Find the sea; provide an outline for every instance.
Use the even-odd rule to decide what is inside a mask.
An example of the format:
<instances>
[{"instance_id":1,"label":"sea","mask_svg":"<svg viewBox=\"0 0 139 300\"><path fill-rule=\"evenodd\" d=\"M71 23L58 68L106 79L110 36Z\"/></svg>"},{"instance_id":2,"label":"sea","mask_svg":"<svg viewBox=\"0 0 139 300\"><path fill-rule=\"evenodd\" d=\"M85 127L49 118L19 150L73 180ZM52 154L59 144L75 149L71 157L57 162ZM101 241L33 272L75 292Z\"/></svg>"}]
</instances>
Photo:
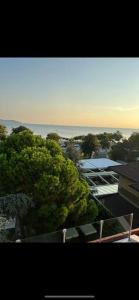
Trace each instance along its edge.
<instances>
[{"instance_id":1,"label":"sea","mask_svg":"<svg viewBox=\"0 0 139 300\"><path fill-rule=\"evenodd\" d=\"M48 133L50 133L54 132L64 138L72 138L76 136L85 135L87 135L89 133L94 134L98 134L106 132L109 133L113 133L117 131L118 130L121 132L124 138L128 139L130 135L134 132L138 132L139 134L139 129L123 128L119 128L95 127L77 126L57 125L31 124L14 121L6 120L0 120L0 124L2 124L6 126L8 130L8 133L11 133L12 129L21 125L22 125L30 129L36 134L43 136L41 137L46 137Z\"/></svg>"}]
</instances>

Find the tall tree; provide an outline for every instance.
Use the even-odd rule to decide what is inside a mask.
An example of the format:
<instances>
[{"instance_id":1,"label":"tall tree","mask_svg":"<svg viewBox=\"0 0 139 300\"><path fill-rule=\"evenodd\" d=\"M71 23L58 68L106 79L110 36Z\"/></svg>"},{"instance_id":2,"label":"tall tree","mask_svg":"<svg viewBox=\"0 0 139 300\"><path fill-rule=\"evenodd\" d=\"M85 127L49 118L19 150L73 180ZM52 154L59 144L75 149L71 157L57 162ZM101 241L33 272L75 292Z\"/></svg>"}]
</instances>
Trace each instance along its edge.
<instances>
[{"instance_id":1,"label":"tall tree","mask_svg":"<svg viewBox=\"0 0 139 300\"><path fill-rule=\"evenodd\" d=\"M110 157L114 160L121 160L126 161L127 159L128 152L127 148L124 147L124 143L120 142L116 143L118 144L112 146L112 148L110 152Z\"/></svg>"},{"instance_id":2,"label":"tall tree","mask_svg":"<svg viewBox=\"0 0 139 300\"><path fill-rule=\"evenodd\" d=\"M31 147L36 146L38 147L45 146L46 142L41 136L35 135L30 131L26 130L25 130L18 133L13 133L7 137L4 141L0 143L0 153L6 153L10 155L13 151L19 152L23 149L27 147Z\"/></svg>"},{"instance_id":3,"label":"tall tree","mask_svg":"<svg viewBox=\"0 0 139 300\"><path fill-rule=\"evenodd\" d=\"M73 161L75 163L77 163L80 158L80 154L79 150L75 149L74 144L73 143L69 143L67 146L66 151L65 153L67 157Z\"/></svg>"},{"instance_id":4,"label":"tall tree","mask_svg":"<svg viewBox=\"0 0 139 300\"><path fill-rule=\"evenodd\" d=\"M88 201L89 189L88 185L85 181L80 179L78 171L72 161L64 157L60 146L56 141L50 140L40 139L40 137L32 137L31 133L24 131L17 134L11 134L9 143L9 136L4 144L6 147L3 153L1 148L0 161L0 195L4 197L10 194L24 194L31 198L34 204L34 207L30 207L26 216L25 214L23 223L28 229L28 234L31 234L32 230L36 233L48 232L49 231L56 230L65 222L67 217L70 215L77 220L82 215L86 213L88 206Z\"/></svg>"},{"instance_id":5,"label":"tall tree","mask_svg":"<svg viewBox=\"0 0 139 300\"><path fill-rule=\"evenodd\" d=\"M130 149L134 149L139 150L139 133L138 132L134 132L129 138L128 141Z\"/></svg>"},{"instance_id":6,"label":"tall tree","mask_svg":"<svg viewBox=\"0 0 139 300\"><path fill-rule=\"evenodd\" d=\"M84 154L90 157L93 151L95 152L98 151L99 147L100 149L100 143L96 135L88 134L89 135L85 136L84 140L81 146L82 148L82 152L83 150Z\"/></svg>"},{"instance_id":7,"label":"tall tree","mask_svg":"<svg viewBox=\"0 0 139 300\"><path fill-rule=\"evenodd\" d=\"M120 131L119 130L117 131L116 132L112 134L113 139L116 141L120 141L123 137Z\"/></svg>"},{"instance_id":8,"label":"tall tree","mask_svg":"<svg viewBox=\"0 0 139 300\"><path fill-rule=\"evenodd\" d=\"M102 133L104 134L98 134L97 137L99 140L102 148L105 149L110 147L110 139L108 134L106 133Z\"/></svg>"}]
</instances>

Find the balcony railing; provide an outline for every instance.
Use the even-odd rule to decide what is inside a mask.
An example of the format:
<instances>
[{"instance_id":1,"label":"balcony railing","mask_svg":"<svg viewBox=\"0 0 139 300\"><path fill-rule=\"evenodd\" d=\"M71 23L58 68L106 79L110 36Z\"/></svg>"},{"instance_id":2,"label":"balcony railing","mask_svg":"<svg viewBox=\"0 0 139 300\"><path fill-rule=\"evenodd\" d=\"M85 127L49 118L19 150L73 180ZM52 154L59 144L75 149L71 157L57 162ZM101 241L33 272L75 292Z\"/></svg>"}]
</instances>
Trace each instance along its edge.
<instances>
[{"instance_id":1,"label":"balcony railing","mask_svg":"<svg viewBox=\"0 0 139 300\"><path fill-rule=\"evenodd\" d=\"M133 217L133 213L130 214L114 218L104 220L100 220L100 221L87 224L83 224L79 226L70 228L64 228L63 230L59 230L59 231L32 237L21 240L21 242L41 242L45 243L54 242L60 243L77 242L77 243L84 242L103 242L104 240L108 240L108 238L117 235L121 235L121 236L126 233L126 234L129 238L130 239L132 229Z\"/></svg>"}]
</instances>

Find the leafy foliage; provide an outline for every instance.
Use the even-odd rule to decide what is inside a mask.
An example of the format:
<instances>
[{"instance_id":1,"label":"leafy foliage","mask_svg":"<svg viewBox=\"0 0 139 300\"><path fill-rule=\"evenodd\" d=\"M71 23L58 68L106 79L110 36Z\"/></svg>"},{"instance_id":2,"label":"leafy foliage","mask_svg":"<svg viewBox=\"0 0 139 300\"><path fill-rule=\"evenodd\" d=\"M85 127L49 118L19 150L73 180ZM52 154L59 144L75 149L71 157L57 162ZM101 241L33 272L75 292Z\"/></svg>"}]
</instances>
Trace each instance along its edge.
<instances>
[{"instance_id":1,"label":"leafy foliage","mask_svg":"<svg viewBox=\"0 0 139 300\"><path fill-rule=\"evenodd\" d=\"M120 141L123 137L120 131L116 131L116 132L112 134L112 139L116 141Z\"/></svg>"},{"instance_id":2,"label":"leafy foliage","mask_svg":"<svg viewBox=\"0 0 139 300\"><path fill-rule=\"evenodd\" d=\"M82 152L83 150L84 154L89 156L90 157L92 153L92 151L98 151L98 150L100 147L100 143L97 137L97 136L91 134L87 134L89 135L85 136L84 140L81 146L82 148Z\"/></svg>"},{"instance_id":3,"label":"leafy foliage","mask_svg":"<svg viewBox=\"0 0 139 300\"><path fill-rule=\"evenodd\" d=\"M127 156L128 152L125 148L123 144L123 143L118 142L117 144L113 145L111 150L110 155L111 159L116 160L121 160L125 161Z\"/></svg>"},{"instance_id":4,"label":"leafy foliage","mask_svg":"<svg viewBox=\"0 0 139 300\"><path fill-rule=\"evenodd\" d=\"M35 147L33 146L40 147L45 146L46 142L41 136L35 135L30 131L26 130L25 130L23 131L22 131L17 134L18 133L13 133L7 137L4 141L0 143L0 153L4 153L8 155L9 156L14 152L19 152L23 149L27 147Z\"/></svg>"},{"instance_id":5,"label":"leafy foliage","mask_svg":"<svg viewBox=\"0 0 139 300\"><path fill-rule=\"evenodd\" d=\"M129 145L130 148L139 150L139 133L135 132L129 137L128 141Z\"/></svg>"},{"instance_id":6,"label":"leafy foliage","mask_svg":"<svg viewBox=\"0 0 139 300\"><path fill-rule=\"evenodd\" d=\"M101 134L97 135L98 140L99 139L101 146L101 147L105 149L110 147L110 139L107 133L103 133L105 134Z\"/></svg>"},{"instance_id":7,"label":"leafy foliage","mask_svg":"<svg viewBox=\"0 0 139 300\"><path fill-rule=\"evenodd\" d=\"M18 127L12 129L12 133L19 133L25 131L29 131L27 132L34 133L32 131L24 126L20 125L22 126L18 126Z\"/></svg>"},{"instance_id":8,"label":"leafy foliage","mask_svg":"<svg viewBox=\"0 0 139 300\"><path fill-rule=\"evenodd\" d=\"M72 139L77 140L84 140L85 136L86 135L79 135L81 136L76 136Z\"/></svg>"},{"instance_id":9,"label":"leafy foliage","mask_svg":"<svg viewBox=\"0 0 139 300\"><path fill-rule=\"evenodd\" d=\"M56 133L50 133L47 135L47 139L56 140L54 141L59 142L60 138L60 136Z\"/></svg>"},{"instance_id":10,"label":"leafy foliage","mask_svg":"<svg viewBox=\"0 0 139 300\"><path fill-rule=\"evenodd\" d=\"M3 199L4 203L8 200L8 205L5 204L5 206L4 210L7 216L15 216L22 235L27 235L41 233L56 230L65 223L66 219L69 218L75 222L86 213L89 208L88 197L89 193L89 189L88 185L85 181L80 179L79 173L74 164L71 160L64 157L63 152L59 144L54 139L45 139L27 130L24 130L17 133L13 133L0 143L0 195ZM93 218L93 210L90 209L92 216ZM94 216L96 213L94 208L94 210Z\"/></svg>"},{"instance_id":11,"label":"leafy foliage","mask_svg":"<svg viewBox=\"0 0 139 300\"><path fill-rule=\"evenodd\" d=\"M19 234L22 236L24 236L24 225L23 223L24 217L27 213L29 209L30 208L34 206L32 199L26 195L22 193L17 193L19 194L10 194L6 196L0 197L0 212L1 214L6 216L8 219L11 218L15 218L16 220L16 225L15 238L17 238Z\"/></svg>"},{"instance_id":12,"label":"leafy foliage","mask_svg":"<svg viewBox=\"0 0 139 300\"><path fill-rule=\"evenodd\" d=\"M5 139L7 135L7 130L5 126L0 124L0 141L5 140Z\"/></svg>"},{"instance_id":13,"label":"leafy foliage","mask_svg":"<svg viewBox=\"0 0 139 300\"><path fill-rule=\"evenodd\" d=\"M112 159L119 160L123 160L129 162L136 161L136 157L138 157L139 155L139 133L134 132L129 138L128 140L124 139L123 138L122 142L118 142L117 144L112 147L111 154L110 154Z\"/></svg>"},{"instance_id":14,"label":"leafy foliage","mask_svg":"<svg viewBox=\"0 0 139 300\"><path fill-rule=\"evenodd\" d=\"M70 159L75 163L80 159L80 152L76 149L75 148L73 143L69 143L67 146L66 151L66 156Z\"/></svg>"}]
</instances>

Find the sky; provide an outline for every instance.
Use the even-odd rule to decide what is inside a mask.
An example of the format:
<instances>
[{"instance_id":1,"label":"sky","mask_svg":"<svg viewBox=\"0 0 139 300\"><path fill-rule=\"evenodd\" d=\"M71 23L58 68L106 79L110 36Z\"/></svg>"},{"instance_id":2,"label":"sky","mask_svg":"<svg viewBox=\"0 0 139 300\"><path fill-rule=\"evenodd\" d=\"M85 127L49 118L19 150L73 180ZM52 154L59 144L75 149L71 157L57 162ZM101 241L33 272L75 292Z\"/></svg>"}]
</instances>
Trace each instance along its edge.
<instances>
[{"instance_id":1,"label":"sky","mask_svg":"<svg viewBox=\"0 0 139 300\"><path fill-rule=\"evenodd\" d=\"M27 123L42 124L71 125L103 127L134 128L139 128L139 58L0 58L0 119L7 119L19 121Z\"/></svg>"}]
</instances>

